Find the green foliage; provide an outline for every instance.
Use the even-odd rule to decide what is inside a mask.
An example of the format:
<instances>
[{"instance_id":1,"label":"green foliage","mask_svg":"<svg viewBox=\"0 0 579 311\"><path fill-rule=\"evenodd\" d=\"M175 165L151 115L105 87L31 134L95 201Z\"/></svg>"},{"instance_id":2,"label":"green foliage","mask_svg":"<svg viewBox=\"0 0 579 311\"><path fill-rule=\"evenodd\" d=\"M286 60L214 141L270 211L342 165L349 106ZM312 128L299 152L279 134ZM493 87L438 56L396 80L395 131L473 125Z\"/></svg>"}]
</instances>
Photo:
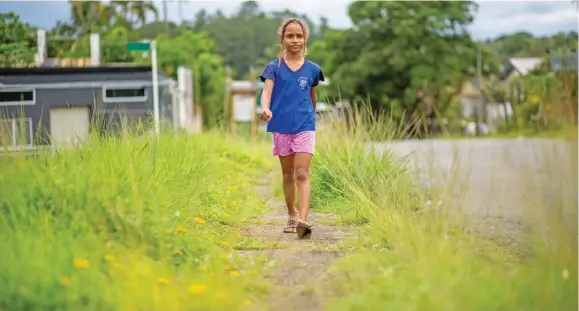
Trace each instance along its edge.
<instances>
[{"instance_id":1,"label":"green foliage","mask_svg":"<svg viewBox=\"0 0 579 311\"><path fill-rule=\"evenodd\" d=\"M193 69L194 89L195 103L199 104L203 107L204 123L207 127L214 127L223 115L225 84L225 74L222 62L221 56L215 53L215 42L204 32L197 33L190 30L182 30L178 36L171 38L161 34L157 39L159 58L159 67L169 71L175 79L177 75L177 67L182 66Z\"/></svg>"},{"instance_id":2,"label":"green foliage","mask_svg":"<svg viewBox=\"0 0 579 311\"><path fill-rule=\"evenodd\" d=\"M195 75L196 100L204 109L205 124L211 127L218 124L223 113L224 65L230 66L233 79L246 79L251 65L259 71L264 65L277 57L279 40L277 30L283 19L297 15L309 24L308 58L322 66L331 85L320 90L320 98L329 103L342 99L358 102L369 100L375 111L387 112L397 120L424 113L417 98L417 90L423 90L429 102L441 117L458 115L458 97L466 82L471 82L476 73L477 49L482 51L482 72L485 77L495 76L508 57L544 56L548 49L571 48L578 46L576 32L560 33L547 37L538 37L522 32L504 35L484 42L475 42L466 29L472 22L477 6L473 1L428 2L355 1L347 8L354 27L347 29L331 29L324 17L315 23L308 16L290 11L264 12L256 1L244 1L233 15L225 16L220 10L213 13L202 10L198 11L193 19L180 22L158 21L159 11L152 1L70 1L72 23L59 22L48 34L47 40L49 57L89 57L89 32L100 32L102 40L102 62L143 62L143 56L123 51L127 41L160 38L160 57L167 74L174 77L179 65L193 68ZM2 49L7 51L0 58L7 65L32 63L35 37L31 28L5 13L2 26L13 29L0 32ZM191 38L191 33L204 35ZM155 19L151 21L146 20L151 14ZM186 43L190 39L197 44Z\"/></svg>"},{"instance_id":3,"label":"green foliage","mask_svg":"<svg viewBox=\"0 0 579 311\"><path fill-rule=\"evenodd\" d=\"M386 110L401 118L403 112L411 114L416 111L416 95L418 90L422 89L436 100L444 88L461 84L468 75L473 73L476 56L476 45L464 28L472 21L472 10L475 5L471 2L370 2L358 1L351 4L348 11L355 28L327 35L327 49L333 51L332 59L335 66L333 70L334 82L339 83L342 96L351 99L369 97L374 110Z\"/></svg>"},{"instance_id":4,"label":"green foliage","mask_svg":"<svg viewBox=\"0 0 579 311\"><path fill-rule=\"evenodd\" d=\"M327 310L571 310L577 309L577 256L576 211L572 208L575 192L555 191L524 200L521 204L535 204L540 211L525 209L524 221L534 225L535 217L540 217L545 228L535 226L517 241L532 250L533 256L521 258L511 248L463 231L461 214L463 191L453 185L463 176L469 176L468 168L445 171L445 176L428 173L430 168L440 171L426 149L416 155L420 170L419 176L431 176L429 189L424 191L406 169L410 167L395 157L388 144L367 144L368 138L379 136L396 136L388 119L379 119L371 123L354 122L348 130L339 124L319 131L318 153L312 165L313 204L316 210L331 211L339 215L341 224L358 225L358 235L342 247L357 250L338 259L331 268L329 280L323 291L330 299L325 306ZM523 179L520 189L550 184L555 177L571 184L568 189L576 189L576 141L560 163L560 151L537 147L530 153L543 156L551 163L549 174ZM442 204L435 208L427 203L430 198L441 198ZM561 204L553 203L570 200L568 215ZM531 177L532 171L525 168L520 173Z\"/></svg>"},{"instance_id":5,"label":"green foliage","mask_svg":"<svg viewBox=\"0 0 579 311\"><path fill-rule=\"evenodd\" d=\"M156 20L158 17L158 12L152 1L112 1L108 4L100 1L82 1L68 0L71 4L71 9L72 23L75 27L79 36L81 37L92 32L103 32L111 27L120 26L130 29L134 29L138 26L145 24L147 20L147 13L153 13Z\"/></svg>"},{"instance_id":6,"label":"green foliage","mask_svg":"<svg viewBox=\"0 0 579 311\"><path fill-rule=\"evenodd\" d=\"M506 100L512 103L515 113L515 123L513 127L508 127L506 131L514 129L521 131L531 130L536 133L545 130L557 130L567 126L577 125L577 87L578 83L576 73L570 72L554 73L547 71L548 63L548 58L546 58L544 63L537 69L532 74L515 78L509 81L505 89L509 91Z\"/></svg>"},{"instance_id":7,"label":"green foliage","mask_svg":"<svg viewBox=\"0 0 579 311\"><path fill-rule=\"evenodd\" d=\"M64 151L32 157L0 157L0 253L0 309L5 310L162 310L240 310L259 296L262 262L258 259L252 262L237 254L234 248L247 243L234 226L263 211L264 205L251 189L256 172L260 176L270 169L273 163L267 155L267 145L246 143L242 140L229 141L220 134L208 133L192 138L164 133L158 140L150 141L146 137L123 139L93 137L82 149Z\"/></svg>"},{"instance_id":8,"label":"green foliage","mask_svg":"<svg viewBox=\"0 0 579 311\"><path fill-rule=\"evenodd\" d=\"M36 33L32 27L25 23L21 22L19 16L12 12L8 13L0 13L0 66L4 67L19 66L25 66L25 67L33 65L35 61L34 57L36 48Z\"/></svg>"},{"instance_id":9,"label":"green foliage","mask_svg":"<svg viewBox=\"0 0 579 311\"><path fill-rule=\"evenodd\" d=\"M245 1L240 6L237 12L230 17L226 17L219 11L214 14L210 14L204 11L200 11L191 27L197 31L208 31L217 44L217 52L223 56L224 62L233 69L235 79L241 79L249 70L250 66L254 65L258 68L262 68L267 63L273 60L278 54L279 37L277 33L278 28L285 18L296 16L301 18L311 27L310 43L318 40L321 36L317 28L307 16L287 10L267 14L261 11L257 2L253 1Z\"/></svg>"},{"instance_id":10,"label":"green foliage","mask_svg":"<svg viewBox=\"0 0 579 311\"><path fill-rule=\"evenodd\" d=\"M122 62L129 63L134 61L135 59L134 55L130 52L126 51L125 46L128 41L135 41L139 39L137 32L118 25L117 27L111 28L101 34L101 61L104 63L113 63ZM68 57L73 58L90 56L90 35L86 35L81 38L72 44L69 51L61 54L62 57Z\"/></svg>"},{"instance_id":11,"label":"green foliage","mask_svg":"<svg viewBox=\"0 0 579 311\"><path fill-rule=\"evenodd\" d=\"M514 57L544 57L550 49L568 48L573 49L577 47L577 32L571 31L566 33L562 32L549 36L536 37L529 33L525 32L520 32L501 36L493 40L488 40L487 44L489 47L501 61L505 61L509 58Z\"/></svg>"}]
</instances>

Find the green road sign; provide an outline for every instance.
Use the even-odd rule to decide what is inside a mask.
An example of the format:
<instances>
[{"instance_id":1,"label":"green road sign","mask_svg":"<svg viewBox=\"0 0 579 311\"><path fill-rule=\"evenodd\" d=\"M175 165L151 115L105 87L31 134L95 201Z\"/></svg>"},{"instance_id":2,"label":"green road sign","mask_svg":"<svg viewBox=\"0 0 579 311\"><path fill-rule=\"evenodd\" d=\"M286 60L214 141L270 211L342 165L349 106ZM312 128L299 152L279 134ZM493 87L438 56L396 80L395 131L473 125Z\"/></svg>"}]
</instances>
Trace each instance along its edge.
<instances>
[{"instance_id":1,"label":"green road sign","mask_svg":"<svg viewBox=\"0 0 579 311\"><path fill-rule=\"evenodd\" d=\"M150 49L150 43L148 42L128 42L126 45L126 50L129 51L149 51Z\"/></svg>"}]
</instances>

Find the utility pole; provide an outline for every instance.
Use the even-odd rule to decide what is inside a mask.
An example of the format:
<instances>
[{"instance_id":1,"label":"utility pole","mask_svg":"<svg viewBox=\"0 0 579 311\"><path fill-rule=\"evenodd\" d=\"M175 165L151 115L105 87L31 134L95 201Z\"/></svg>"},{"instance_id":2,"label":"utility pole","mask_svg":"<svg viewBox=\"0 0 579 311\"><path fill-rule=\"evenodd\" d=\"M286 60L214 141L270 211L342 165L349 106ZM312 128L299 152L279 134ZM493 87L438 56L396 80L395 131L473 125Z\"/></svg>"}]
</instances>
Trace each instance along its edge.
<instances>
[{"instance_id":1,"label":"utility pole","mask_svg":"<svg viewBox=\"0 0 579 311\"><path fill-rule=\"evenodd\" d=\"M160 127L159 104L159 99L158 80L158 76L157 51L156 42L154 39L150 44L151 53L152 59L152 72L153 92L154 116L155 132L158 138L160 131Z\"/></svg>"},{"instance_id":2,"label":"utility pole","mask_svg":"<svg viewBox=\"0 0 579 311\"><path fill-rule=\"evenodd\" d=\"M477 75L479 95L479 101L477 107L476 129L476 135L479 136L481 135L481 126L483 114L483 105L482 82L482 49L479 43L478 47L477 56Z\"/></svg>"},{"instance_id":3,"label":"utility pole","mask_svg":"<svg viewBox=\"0 0 579 311\"><path fill-rule=\"evenodd\" d=\"M158 78L158 71L157 48L157 42L153 40L154 41L148 42L144 41L138 42L128 42L125 47L128 52L133 51L150 52L151 54L152 86L153 84L153 103L154 121L155 133L158 138L160 131L159 101Z\"/></svg>"},{"instance_id":4,"label":"utility pole","mask_svg":"<svg viewBox=\"0 0 579 311\"><path fill-rule=\"evenodd\" d=\"M162 0L163 6L163 22L165 30L165 33L170 37L171 37L169 31L169 27L167 23L167 13L168 9L167 0Z\"/></svg>"}]
</instances>

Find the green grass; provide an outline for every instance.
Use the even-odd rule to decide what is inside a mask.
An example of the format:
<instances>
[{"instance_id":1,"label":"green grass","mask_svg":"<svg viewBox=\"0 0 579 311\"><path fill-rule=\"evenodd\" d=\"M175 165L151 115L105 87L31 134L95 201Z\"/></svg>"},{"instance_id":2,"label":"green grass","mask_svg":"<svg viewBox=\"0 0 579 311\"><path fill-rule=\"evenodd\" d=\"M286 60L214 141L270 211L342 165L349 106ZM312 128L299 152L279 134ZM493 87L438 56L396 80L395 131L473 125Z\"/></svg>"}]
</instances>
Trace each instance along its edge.
<instances>
[{"instance_id":1,"label":"green grass","mask_svg":"<svg viewBox=\"0 0 579 311\"><path fill-rule=\"evenodd\" d=\"M236 250L257 250L282 248L287 245L243 237L236 228L268 223L254 219L267 209L252 188L256 180L273 170L277 173L274 193L282 197L278 160L271 156L271 139L252 141L214 132L193 136L175 136L165 132L158 141L147 137L122 139L93 137L83 148L29 157L0 157L0 310L229 310L258 309L268 302L267 292L273 284L264 278L264 273L273 263L265 258L243 256ZM428 210L424 208L429 197L443 196L451 209L450 187L454 184L451 177L434 188L423 190L407 168L406 163L389 152L378 153L368 148L368 142L396 136L400 129L393 128L385 118L374 117L362 122L359 117L349 132L341 124L320 130L311 172L313 210L339 214L338 224L354 225L358 238L345 241L338 249L351 251L332 265L325 303L328 310L577 310L577 217L571 219L571 226L557 217L545 217L549 230L533 239L534 256L522 258L510 249L461 230L461 220L450 216L450 210ZM553 155L553 168L568 178L557 157ZM546 215L557 216L552 207Z\"/></svg>"},{"instance_id":2,"label":"green grass","mask_svg":"<svg viewBox=\"0 0 579 311\"><path fill-rule=\"evenodd\" d=\"M340 215L342 223L357 224L359 238L351 243L359 250L339 260L332 269L331 287L334 297L326 305L327 310L577 310L577 213L573 214L568 223L557 217L544 217L543 222L550 230L546 233L538 226L531 236L534 256L522 258L511 249L481 237L470 235L462 230L460 217L451 217L451 207L438 211L425 209L428 194L434 197L441 197L452 206L449 188L453 185L440 180L434 184L439 186L426 191L418 191L415 179L405 172L406 163L387 152L382 156L368 150L368 144L372 137L389 135L378 131L396 133L385 119L377 118L370 123L357 122L350 133L339 125L318 134L318 151L312 167L313 207L321 211L331 211ZM557 210L544 203L545 215L558 216ZM558 162L558 154L551 154L552 166L568 164ZM574 171L558 177L573 182ZM534 215L531 211L527 211L529 222ZM575 163L570 165L577 171L575 147ZM576 196L565 198L576 202ZM529 200L536 200L537 196L530 196Z\"/></svg>"},{"instance_id":3,"label":"green grass","mask_svg":"<svg viewBox=\"0 0 579 311\"><path fill-rule=\"evenodd\" d=\"M187 137L164 134L157 140L146 137L125 139L91 137L91 142L78 149L30 157L0 157L0 273L0 310L240 310L254 304L268 287L261 280L261 262L249 260L236 255L235 248L252 244L235 229L266 208L252 190L253 180L271 170L273 161L267 152L267 145L260 142L250 144L239 138L227 138L218 132Z\"/></svg>"}]
</instances>

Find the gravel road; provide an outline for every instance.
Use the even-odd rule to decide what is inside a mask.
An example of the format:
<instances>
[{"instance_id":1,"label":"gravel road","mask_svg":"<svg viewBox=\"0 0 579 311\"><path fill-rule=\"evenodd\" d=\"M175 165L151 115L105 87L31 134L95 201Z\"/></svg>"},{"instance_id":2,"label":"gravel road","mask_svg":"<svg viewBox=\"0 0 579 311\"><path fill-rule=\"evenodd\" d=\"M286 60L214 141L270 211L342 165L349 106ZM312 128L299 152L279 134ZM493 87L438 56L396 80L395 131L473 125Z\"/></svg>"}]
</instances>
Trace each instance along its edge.
<instances>
[{"instance_id":1,"label":"gravel road","mask_svg":"<svg viewBox=\"0 0 579 311\"><path fill-rule=\"evenodd\" d=\"M443 201L451 198L470 220L492 219L499 220L503 223L521 223L525 217L532 215L541 219L554 215L559 211L577 227L578 182L577 177L577 142L569 142L561 140L533 139L475 139L453 140L411 140L374 144L378 151L391 150L398 156L406 156L418 177L430 188L451 190L451 194L444 196Z\"/></svg>"}]
</instances>

